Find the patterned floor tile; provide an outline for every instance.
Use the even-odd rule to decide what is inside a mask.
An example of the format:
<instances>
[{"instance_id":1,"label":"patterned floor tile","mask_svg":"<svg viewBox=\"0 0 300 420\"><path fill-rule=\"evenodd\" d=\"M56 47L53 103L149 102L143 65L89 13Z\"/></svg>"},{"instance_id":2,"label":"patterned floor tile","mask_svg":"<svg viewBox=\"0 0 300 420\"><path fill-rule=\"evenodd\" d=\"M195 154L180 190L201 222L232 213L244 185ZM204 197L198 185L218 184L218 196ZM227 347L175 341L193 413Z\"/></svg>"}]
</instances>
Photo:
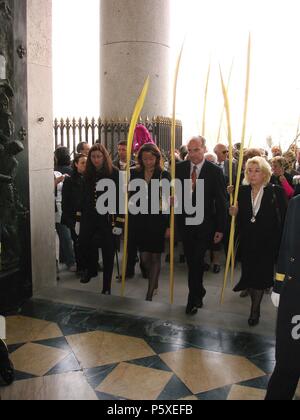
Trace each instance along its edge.
<instances>
[{"instance_id":1,"label":"patterned floor tile","mask_svg":"<svg viewBox=\"0 0 300 420\"><path fill-rule=\"evenodd\" d=\"M103 382L97 389L98 392L111 394L131 400L141 401L142 400L156 400L162 392L172 377L172 373L133 365L125 363L121 363Z\"/></svg>"},{"instance_id":2,"label":"patterned floor tile","mask_svg":"<svg viewBox=\"0 0 300 420\"><path fill-rule=\"evenodd\" d=\"M98 331L89 333L70 336L66 337L67 340L82 368L88 369L89 368L98 367L120 362L143 358L155 355L151 348L146 344L145 340L115 334Z\"/></svg>"},{"instance_id":3,"label":"patterned floor tile","mask_svg":"<svg viewBox=\"0 0 300 420\"><path fill-rule=\"evenodd\" d=\"M74 354L70 353L69 355L51 369L47 374L47 375L51 375L65 373L80 371L81 369L79 364Z\"/></svg>"},{"instance_id":4,"label":"patterned floor tile","mask_svg":"<svg viewBox=\"0 0 300 420\"><path fill-rule=\"evenodd\" d=\"M262 401L264 400L266 395L266 391L264 390L247 387L236 385L234 385L231 390L229 394L228 399L230 401Z\"/></svg>"},{"instance_id":5,"label":"patterned floor tile","mask_svg":"<svg viewBox=\"0 0 300 420\"><path fill-rule=\"evenodd\" d=\"M190 396L191 392L190 391L180 379L175 375L173 375L173 376L167 385L158 398L158 400L164 401L169 400L174 401L185 397Z\"/></svg>"},{"instance_id":6,"label":"patterned floor tile","mask_svg":"<svg viewBox=\"0 0 300 420\"><path fill-rule=\"evenodd\" d=\"M270 379L270 375L265 375L267 376L262 377L247 381L243 381L243 382L236 384L238 385L248 387L265 390L269 387L268 386Z\"/></svg>"},{"instance_id":7,"label":"patterned floor tile","mask_svg":"<svg viewBox=\"0 0 300 420\"><path fill-rule=\"evenodd\" d=\"M159 370L161 370L169 372L171 371L169 367L163 362L159 356L151 356L153 357L149 357L130 361L128 363L141 366Z\"/></svg>"},{"instance_id":8,"label":"patterned floor tile","mask_svg":"<svg viewBox=\"0 0 300 420\"><path fill-rule=\"evenodd\" d=\"M225 387L206 392L198 394L197 397L199 400L204 401L226 401L231 390L231 386L227 386Z\"/></svg>"},{"instance_id":9,"label":"patterned floor tile","mask_svg":"<svg viewBox=\"0 0 300 420\"><path fill-rule=\"evenodd\" d=\"M204 392L220 388L243 381L265 376L265 374L257 368L246 359L242 357L222 354L194 349L188 349L171 353L160 355L162 359L175 373L195 395Z\"/></svg>"},{"instance_id":10,"label":"patterned floor tile","mask_svg":"<svg viewBox=\"0 0 300 420\"><path fill-rule=\"evenodd\" d=\"M76 400L98 400L97 396L93 390L88 384L81 372L72 373L48 376L42 378L38 378L15 382L13 385L7 388L0 389L0 396L2 400L14 401L23 400L21 401L41 400L62 401L67 400L71 401Z\"/></svg>"},{"instance_id":11,"label":"patterned floor tile","mask_svg":"<svg viewBox=\"0 0 300 420\"><path fill-rule=\"evenodd\" d=\"M63 335L60 329L56 323L20 316L13 316L6 319L7 323L7 344L9 345L32 342L41 340L45 340L55 338L62 337Z\"/></svg>"},{"instance_id":12,"label":"patterned floor tile","mask_svg":"<svg viewBox=\"0 0 300 420\"><path fill-rule=\"evenodd\" d=\"M93 389L95 389L100 386L101 383L105 380L108 375L112 373L112 372L117 366L117 364L114 364L110 365L96 368L86 369L83 371L86 378L88 382Z\"/></svg>"},{"instance_id":13,"label":"patterned floor tile","mask_svg":"<svg viewBox=\"0 0 300 420\"><path fill-rule=\"evenodd\" d=\"M39 345L38 344L28 343L19 349L10 356L16 370L33 375L38 376L43 376L47 374L51 369L67 357L69 353L62 350Z\"/></svg>"}]
</instances>

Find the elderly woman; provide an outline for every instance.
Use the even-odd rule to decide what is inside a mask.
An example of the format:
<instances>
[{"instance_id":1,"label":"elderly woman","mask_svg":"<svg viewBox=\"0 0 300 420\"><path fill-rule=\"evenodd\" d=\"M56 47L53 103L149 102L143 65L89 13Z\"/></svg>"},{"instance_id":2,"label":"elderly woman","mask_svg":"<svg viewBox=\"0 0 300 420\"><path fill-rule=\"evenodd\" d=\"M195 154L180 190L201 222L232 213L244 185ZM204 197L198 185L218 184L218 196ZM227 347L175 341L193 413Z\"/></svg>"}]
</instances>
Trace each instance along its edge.
<instances>
[{"instance_id":1,"label":"elderly woman","mask_svg":"<svg viewBox=\"0 0 300 420\"><path fill-rule=\"evenodd\" d=\"M271 177L271 167L263 157L256 157L248 161L246 167L244 184L241 188L239 194L238 207L230 207L230 214L237 217L238 229L240 237L242 270L242 276L240 281L233 291L237 292L248 290L251 296L252 304L250 317L248 322L251 327L258 325L260 318L260 309L265 290L273 286L276 260L278 256L281 239L287 207L287 202L284 191L280 186L274 186L269 184Z\"/></svg>"},{"instance_id":2,"label":"elderly woman","mask_svg":"<svg viewBox=\"0 0 300 420\"><path fill-rule=\"evenodd\" d=\"M271 183L282 187L284 190L288 199L290 200L294 195L295 191L293 187L293 177L286 172L286 160L282 157L276 157L271 160L273 176L271 178Z\"/></svg>"}]
</instances>

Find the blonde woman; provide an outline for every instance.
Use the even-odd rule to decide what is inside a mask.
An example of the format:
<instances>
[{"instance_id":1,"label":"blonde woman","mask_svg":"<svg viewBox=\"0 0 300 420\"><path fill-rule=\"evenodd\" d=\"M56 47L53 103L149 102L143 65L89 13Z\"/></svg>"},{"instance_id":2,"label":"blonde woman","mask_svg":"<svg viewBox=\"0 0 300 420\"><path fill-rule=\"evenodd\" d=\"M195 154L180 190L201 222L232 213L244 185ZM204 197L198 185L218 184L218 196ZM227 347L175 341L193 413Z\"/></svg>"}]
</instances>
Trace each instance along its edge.
<instances>
[{"instance_id":1,"label":"blonde woman","mask_svg":"<svg viewBox=\"0 0 300 420\"><path fill-rule=\"evenodd\" d=\"M240 281L233 291L237 292L248 290L251 296L252 304L250 317L248 322L251 327L258 325L260 318L260 309L265 290L273 286L276 260L278 256L281 239L287 207L287 200L284 191L281 187L271 185L270 181L272 173L271 168L267 161L261 157L256 157L249 160L246 165L244 185L240 188L238 207L230 207L230 214L237 216L238 229L240 237L242 272L242 276Z\"/></svg>"}]
</instances>

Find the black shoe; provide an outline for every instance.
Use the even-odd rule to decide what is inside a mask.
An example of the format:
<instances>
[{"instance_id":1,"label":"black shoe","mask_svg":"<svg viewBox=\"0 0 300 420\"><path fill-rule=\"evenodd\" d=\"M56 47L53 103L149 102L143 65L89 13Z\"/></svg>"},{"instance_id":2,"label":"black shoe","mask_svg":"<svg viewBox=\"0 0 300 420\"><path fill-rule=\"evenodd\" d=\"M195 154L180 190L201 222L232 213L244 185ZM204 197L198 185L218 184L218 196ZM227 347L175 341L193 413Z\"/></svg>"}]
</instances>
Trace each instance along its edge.
<instances>
[{"instance_id":1,"label":"black shoe","mask_svg":"<svg viewBox=\"0 0 300 420\"><path fill-rule=\"evenodd\" d=\"M254 327L258 325L260 321L260 318L251 318L248 320L248 324L250 327Z\"/></svg>"},{"instance_id":2,"label":"black shoe","mask_svg":"<svg viewBox=\"0 0 300 420\"><path fill-rule=\"evenodd\" d=\"M126 275L126 279L130 279L129 280L134 278L135 276L135 272L127 272Z\"/></svg>"},{"instance_id":3,"label":"black shoe","mask_svg":"<svg viewBox=\"0 0 300 420\"><path fill-rule=\"evenodd\" d=\"M92 278L86 270L82 275L80 282L82 284L88 284L91 280Z\"/></svg>"},{"instance_id":4,"label":"black shoe","mask_svg":"<svg viewBox=\"0 0 300 420\"><path fill-rule=\"evenodd\" d=\"M170 254L167 254L165 258L165 263L169 264L170 262Z\"/></svg>"},{"instance_id":5,"label":"black shoe","mask_svg":"<svg viewBox=\"0 0 300 420\"><path fill-rule=\"evenodd\" d=\"M188 303L187 307L186 308L186 315L195 316L198 312L198 308L193 304Z\"/></svg>"},{"instance_id":6,"label":"black shoe","mask_svg":"<svg viewBox=\"0 0 300 420\"><path fill-rule=\"evenodd\" d=\"M216 264L213 266L213 273L215 274L219 274L221 271L221 266Z\"/></svg>"},{"instance_id":7,"label":"black shoe","mask_svg":"<svg viewBox=\"0 0 300 420\"><path fill-rule=\"evenodd\" d=\"M107 291L103 290L102 293L102 295L110 296L111 295L111 291Z\"/></svg>"}]
</instances>

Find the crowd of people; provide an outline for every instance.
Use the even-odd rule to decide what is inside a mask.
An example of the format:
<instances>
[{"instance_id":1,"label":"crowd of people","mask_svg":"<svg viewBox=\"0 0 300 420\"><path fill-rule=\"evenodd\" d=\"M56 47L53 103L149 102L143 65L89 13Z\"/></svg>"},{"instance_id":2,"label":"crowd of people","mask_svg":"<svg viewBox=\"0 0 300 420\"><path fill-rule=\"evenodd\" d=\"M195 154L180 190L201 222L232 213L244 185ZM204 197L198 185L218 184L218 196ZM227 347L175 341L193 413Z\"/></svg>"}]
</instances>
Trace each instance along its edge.
<instances>
[{"instance_id":1,"label":"crowd of people","mask_svg":"<svg viewBox=\"0 0 300 420\"><path fill-rule=\"evenodd\" d=\"M241 278L233 291L251 296L251 309L248 324L253 327L259 323L261 303L265 292L273 287L275 268L279 252L288 203L294 196L300 194L300 150L292 148L284 154L278 146L273 148L270 157L268 151L261 149L245 149L238 202L238 207L230 206L230 196L234 191L238 174L238 166L241 144L234 145L231 183L230 176L229 147L225 144L219 144L210 152L203 137L195 136L176 153L176 179L183 183L189 179L191 186L190 196L193 204L197 204L197 180L204 180L204 223L189 226L185 221L192 216L184 211L176 217L176 241L184 247L179 261L188 265L188 293L186 315L194 315L202 308L206 292L203 280L205 272L211 269L217 275L221 270L222 251L227 254L231 219L234 215L237 220L237 259L241 264ZM116 251L122 247L122 224L125 216L118 211L114 214L100 215L96 208L97 202L103 192L97 191L97 184L104 179L111 179L118 188L120 180L119 171L130 169L130 180L143 180L147 186L149 210L147 214L129 214L128 258L126 276L129 280L135 276L136 265L139 261L143 277L149 280L146 301L152 301L158 290L162 256L166 249L166 242L170 237L170 217L161 210L158 214L152 214L152 180L170 180L170 156L164 158L145 127L138 125L131 160L127 163L127 141L122 141L118 146L118 155L114 161L100 141L90 147L88 143L79 143L73 162L67 148L59 147L55 152L54 185L55 189L56 229L59 240L59 253L58 262L71 272L77 273L82 284L87 284L103 270L103 285L102 294L110 296ZM102 261L99 261L99 249L102 249ZM174 205L174 200L170 200L169 206ZM207 254L211 261L206 260Z\"/></svg>"}]
</instances>

